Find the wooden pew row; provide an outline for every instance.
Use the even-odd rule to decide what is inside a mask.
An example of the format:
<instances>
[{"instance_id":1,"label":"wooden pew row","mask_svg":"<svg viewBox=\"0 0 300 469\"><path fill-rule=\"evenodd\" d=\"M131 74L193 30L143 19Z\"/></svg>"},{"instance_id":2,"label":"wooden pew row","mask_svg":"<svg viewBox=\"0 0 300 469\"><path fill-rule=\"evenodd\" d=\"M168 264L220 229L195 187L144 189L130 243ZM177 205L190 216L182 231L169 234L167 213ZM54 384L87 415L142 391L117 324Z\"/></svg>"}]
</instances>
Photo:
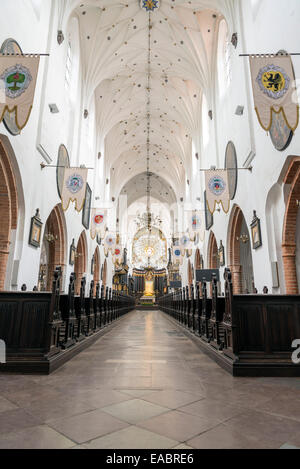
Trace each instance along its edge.
<instances>
[{"instance_id":1,"label":"wooden pew row","mask_svg":"<svg viewBox=\"0 0 300 469\"><path fill-rule=\"evenodd\" d=\"M81 283L80 296L75 296L75 273L71 274L68 290L68 294L61 294L61 272L58 268L54 274L54 278L52 292L0 292L0 338L6 342L7 359L5 364L0 364L0 372L49 373L57 368L98 339L114 321L135 308L135 301L133 297L117 293L108 288L104 288L91 282L88 296L85 297L86 278L82 279Z\"/></svg>"},{"instance_id":2,"label":"wooden pew row","mask_svg":"<svg viewBox=\"0 0 300 469\"><path fill-rule=\"evenodd\" d=\"M293 351L292 342L296 339L300 339L300 295L233 295L231 272L225 268L225 297L218 295L217 280L214 276L212 280L212 298L207 297L207 286L205 280L201 285L197 285L195 293L193 288L185 288L160 298L159 303L160 309L165 312L178 322L184 329L185 333L191 337L199 346L206 353L220 365L234 376L300 376L300 365L293 363L292 358Z\"/></svg>"}]
</instances>

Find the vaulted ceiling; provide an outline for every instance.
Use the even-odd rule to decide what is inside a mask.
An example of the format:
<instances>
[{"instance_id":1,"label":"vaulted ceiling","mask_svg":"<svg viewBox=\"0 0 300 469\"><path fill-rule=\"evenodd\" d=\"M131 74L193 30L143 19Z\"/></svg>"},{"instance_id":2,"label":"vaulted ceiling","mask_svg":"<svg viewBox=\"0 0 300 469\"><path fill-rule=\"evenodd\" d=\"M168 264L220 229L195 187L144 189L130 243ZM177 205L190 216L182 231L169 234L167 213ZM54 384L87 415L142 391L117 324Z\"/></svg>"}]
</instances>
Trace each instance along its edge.
<instances>
[{"instance_id":1,"label":"vaulted ceiling","mask_svg":"<svg viewBox=\"0 0 300 469\"><path fill-rule=\"evenodd\" d=\"M201 137L201 119L202 99L203 93L210 105L214 83L217 36L218 25L221 18L225 17L231 29L235 0L160 0L160 7L150 13L141 7L140 0L61 0L60 20L62 24L75 15L79 20L85 91L84 102L87 109L94 98L96 102L96 113L98 140L104 149L105 165L110 175L112 191L120 189L136 176L145 172L147 149L150 157L150 171L166 181L165 189L171 187L179 197L184 191L187 169L191 163L192 151L192 140ZM147 124L150 130L147 143Z\"/></svg>"}]
</instances>

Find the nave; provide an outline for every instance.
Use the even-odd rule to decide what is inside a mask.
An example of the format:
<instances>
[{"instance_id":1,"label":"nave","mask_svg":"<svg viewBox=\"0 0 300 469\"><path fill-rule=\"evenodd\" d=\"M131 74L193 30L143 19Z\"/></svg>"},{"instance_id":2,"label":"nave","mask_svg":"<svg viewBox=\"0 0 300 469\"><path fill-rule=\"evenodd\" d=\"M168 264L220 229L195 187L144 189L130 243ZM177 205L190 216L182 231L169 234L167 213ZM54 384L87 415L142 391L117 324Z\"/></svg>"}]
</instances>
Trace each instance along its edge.
<instances>
[{"instance_id":1,"label":"nave","mask_svg":"<svg viewBox=\"0 0 300 469\"><path fill-rule=\"evenodd\" d=\"M174 321L159 310L143 311L135 310L121 318L111 330L94 344L49 376L27 375L0 375L0 448L60 449L79 448L85 449L178 448L203 448L268 449L300 447L300 378L233 378L200 350Z\"/></svg>"}]
</instances>

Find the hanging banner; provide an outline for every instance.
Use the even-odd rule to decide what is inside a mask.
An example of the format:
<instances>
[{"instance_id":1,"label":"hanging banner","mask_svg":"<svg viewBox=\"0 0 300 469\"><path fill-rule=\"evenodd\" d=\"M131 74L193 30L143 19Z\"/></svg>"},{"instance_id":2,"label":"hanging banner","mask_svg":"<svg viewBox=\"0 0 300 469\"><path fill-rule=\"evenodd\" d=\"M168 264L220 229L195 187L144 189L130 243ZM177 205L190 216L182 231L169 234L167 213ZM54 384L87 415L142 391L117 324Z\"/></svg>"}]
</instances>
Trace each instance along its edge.
<instances>
[{"instance_id":1,"label":"hanging banner","mask_svg":"<svg viewBox=\"0 0 300 469\"><path fill-rule=\"evenodd\" d=\"M122 260L122 249L121 245L117 244L116 244L114 249L112 253L113 261L116 264L120 264Z\"/></svg>"},{"instance_id":2,"label":"hanging banner","mask_svg":"<svg viewBox=\"0 0 300 469\"><path fill-rule=\"evenodd\" d=\"M180 246L173 246L172 250L173 258L173 263L178 264L182 264L183 262L182 252L180 248Z\"/></svg>"},{"instance_id":3,"label":"hanging banner","mask_svg":"<svg viewBox=\"0 0 300 469\"><path fill-rule=\"evenodd\" d=\"M97 235L98 233L102 239L103 238L104 238L106 230L107 218L107 211L106 209L102 209L92 208L91 226L90 230L91 238L94 240Z\"/></svg>"},{"instance_id":4,"label":"hanging banner","mask_svg":"<svg viewBox=\"0 0 300 469\"><path fill-rule=\"evenodd\" d=\"M75 202L75 209L79 212L82 210L84 205L86 192L87 176L88 170L84 168L65 168L64 174L63 185L61 193L62 207L65 212L68 209L70 202Z\"/></svg>"},{"instance_id":5,"label":"hanging banner","mask_svg":"<svg viewBox=\"0 0 300 469\"><path fill-rule=\"evenodd\" d=\"M108 233L105 238L104 241L104 246L106 250L110 250L113 251L116 245L116 236L114 234L110 233Z\"/></svg>"},{"instance_id":6,"label":"hanging banner","mask_svg":"<svg viewBox=\"0 0 300 469\"><path fill-rule=\"evenodd\" d=\"M11 115L15 110L15 122L18 129L21 130L25 127L29 119L33 104L37 77L39 66L40 57L12 56L11 57L0 55L0 87L3 91L0 95L0 121L1 123L7 110Z\"/></svg>"},{"instance_id":7,"label":"hanging banner","mask_svg":"<svg viewBox=\"0 0 300 469\"><path fill-rule=\"evenodd\" d=\"M197 237L197 233L199 235L199 239L202 243L203 242L205 237L205 224L204 211L196 210L189 210L188 212L187 210L188 220L188 228L190 236L195 239Z\"/></svg>"},{"instance_id":8,"label":"hanging banner","mask_svg":"<svg viewBox=\"0 0 300 469\"><path fill-rule=\"evenodd\" d=\"M299 106L295 91L295 83L293 67L291 57L287 55L277 56L250 56L250 65L253 91L255 107L259 122L263 129L268 132L271 129L273 120L273 112L278 114L282 111L283 116L286 123L290 130L294 132L298 125L299 121Z\"/></svg>"},{"instance_id":9,"label":"hanging banner","mask_svg":"<svg viewBox=\"0 0 300 469\"><path fill-rule=\"evenodd\" d=\"M182 252L183 257L185 253L185 250L187 250L191 249L192 245L192 243L189 235L187 234L182 234L179 239L179 246Z\"/></svg>"},{"instance_id":10,"label":"hanging banner","mask_svg":"<svg viewBox=\"0 0 300 469\"><path fill-rule=\"evenodd\" d=\"M221 203L224 212L228 213L230 206L230 199L228 179L228 174L227 170L209 170L205 172L206 188L206 196L207 206L211 214L215 213L216 205Z\"/></svg>"}]
</instances>

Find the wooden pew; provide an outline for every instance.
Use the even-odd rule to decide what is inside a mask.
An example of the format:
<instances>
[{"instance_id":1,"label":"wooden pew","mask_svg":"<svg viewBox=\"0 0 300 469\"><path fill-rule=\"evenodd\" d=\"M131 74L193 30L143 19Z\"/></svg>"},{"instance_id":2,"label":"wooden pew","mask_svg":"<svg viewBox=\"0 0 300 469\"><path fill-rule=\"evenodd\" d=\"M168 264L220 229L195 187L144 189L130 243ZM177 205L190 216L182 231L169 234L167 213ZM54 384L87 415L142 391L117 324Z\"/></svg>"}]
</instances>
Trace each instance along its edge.
<instances>
[{"instance_id":1,"label":"wooden pew","mask_svg":"<svg viewBox=\"0 0 300 469\"><path fill-rule=\"evenodd\" d=\"M201 302L202 304L202 308L200 318L200 332L199 332L202 339L208 342L210 339L210 334L209 321L211 316L212 306L212 299L207 297L207 284L205 280L206 279L203 279L202 284L202 298Z\"/></svg>"},{"instance_id":2,"label":"wooden pew","mask_svg":"<svg viewBox=\"0 0 300 469\"><path fill-rule=\"evenodd\" d=\"M226 304L223 322L224 332L223 355L233 360L234 375L239 376L300 376L300 366L293 363L291 358L293 350L291 346L294 339L300 338L300 295L233 295L231 271L227 268L224 273L225 281L225 292Z\"/></svg>"},{"instance_id":3,"label":"wooden pew","mask_svg":"<svg viewBox=\"0 0 300 469\"><path fill-rule=\"evenodd\" d=\"M110 322L110 318L109 301L109 288L107 285L105 293L105 319L106 317L105 325L108 325Z\"/></svg>"},{"instance_id":4,"label":"wooden pew","mask_svg":"<svg viewBox=\"0 0 300 469\"><path fill-rule=\"evenodd\" d=\"M101 327L104 327L106 324L106 314L105 297L105 292L104 287L102 284L101 289L100 304L101 322Z\"/></svg>"},{"instance_id":5,"label":"wooden pew","mask_svg":"<svg viewBox=\"0 0 300 469\"><path fill-rule=\"evenodd\" d=\"M188 329L189 328L190 322L191 303L190 295L189 286L186 286L186 316L185 314L186 320L185 325Z\"/></svg>"},{"instance_id":6,"label":"wooden pew","mask_svg":"<svg viewBox=\"0 0 300 469\"><path fill-rule=\"evenodd\" d=\"M76 277L75 273L71 273L69 285L68 290L68 294L60 294L60 309L62 317L64 323L60 329L60 341L62 349L67 349L76 343L75 334L76 319L74 303L75 289L75 283Z\"/></svg>"},{"instance_id":7,"label":"wooden pew","mask_svg":"<svg viewBox=\"0 0 300 469\"><path fill-rule=\"evenodd\" d=\"M209 341L212 346L218 349L223 348L224 336L224 327L222 323L225 309L225 297L218 296L218 284L216 275L212 275L212 306L211 313L209 321Z\"/></svg>"},{"instance_id":8,"label":"wooden pew","mask_svg":"<svg viewBox=\"0 0 300 469\"><path fill-rule=\"evenodd\" d=\"M49 360L61 351L59 340L59 331L63 323L60 312L59 304L61 275L61 270L57 269L54 273L54 278L51 292L0 292L0 338L6 342L7 364L0 364L0 370L12 369L16 371L21 370L25 372L40 371L44 371L48 368Z\"/></svg>"},{"instance_id":9,"label":"wooden pew","mask_svg":"<svg viewBox=\"0 0 300 469\"><path fill-rule=\"evenodd\" d=\"M97 283L96 288L95 298L93 299L94 319L94 324L93 328L95 332L101 328L101 313L100 294L100 285L101 284Z\"/></svg>"},{"instance_id":10,"label":"wooden pew","mask_svg":"<svg viewBox=\"0 0 300 469\"><path fill-rule=\"evenodd\" d=\"M179 317L179 321L182 325L184 322L184 291L182 287L180 290L180 301Z\"/></svg>"},{"instance_id":11,"label":"wooden pew","mask_svg":"<svg viewBox=\"0 0 300 469\"><path fill-rule=\"evenodd\" d=\"M75 300L74 302L76 318L77 318L76 325L75 335L77 341L81 341L86 337L87 333L86 334L87 326L87 319L85 311L85 294L86 278L82 277L81 281L80 296L75 296Z\"/></svg>"},{"instance_id":12,"label":"wooden pew","mask_svg":"<svg viewBox=\"0 0 300 469\"><path fill-rule=\"evenodd\" d=\"M196 288L196 308L195 317L194 321L195 321L194 331L197 336L200 336L201 334L201 322L200 322L202 311L202 299L200 296L200 285L201 284L197 283Z\"/></svg>"},{"instance_id":13,"label":"wooden pew","mask_svg":"<svg viewBox=\"0 0 300 469\"><path fill-rule=\"evenodd\" d=\"M84 301L85 306L86 322L86 330L85 332L87 336L92 335L94 331L94 324L95 320L94 313L94 281L92 280L90 284L89 296L85 298L85 303Z\"/></svg>"}]
</instances>

